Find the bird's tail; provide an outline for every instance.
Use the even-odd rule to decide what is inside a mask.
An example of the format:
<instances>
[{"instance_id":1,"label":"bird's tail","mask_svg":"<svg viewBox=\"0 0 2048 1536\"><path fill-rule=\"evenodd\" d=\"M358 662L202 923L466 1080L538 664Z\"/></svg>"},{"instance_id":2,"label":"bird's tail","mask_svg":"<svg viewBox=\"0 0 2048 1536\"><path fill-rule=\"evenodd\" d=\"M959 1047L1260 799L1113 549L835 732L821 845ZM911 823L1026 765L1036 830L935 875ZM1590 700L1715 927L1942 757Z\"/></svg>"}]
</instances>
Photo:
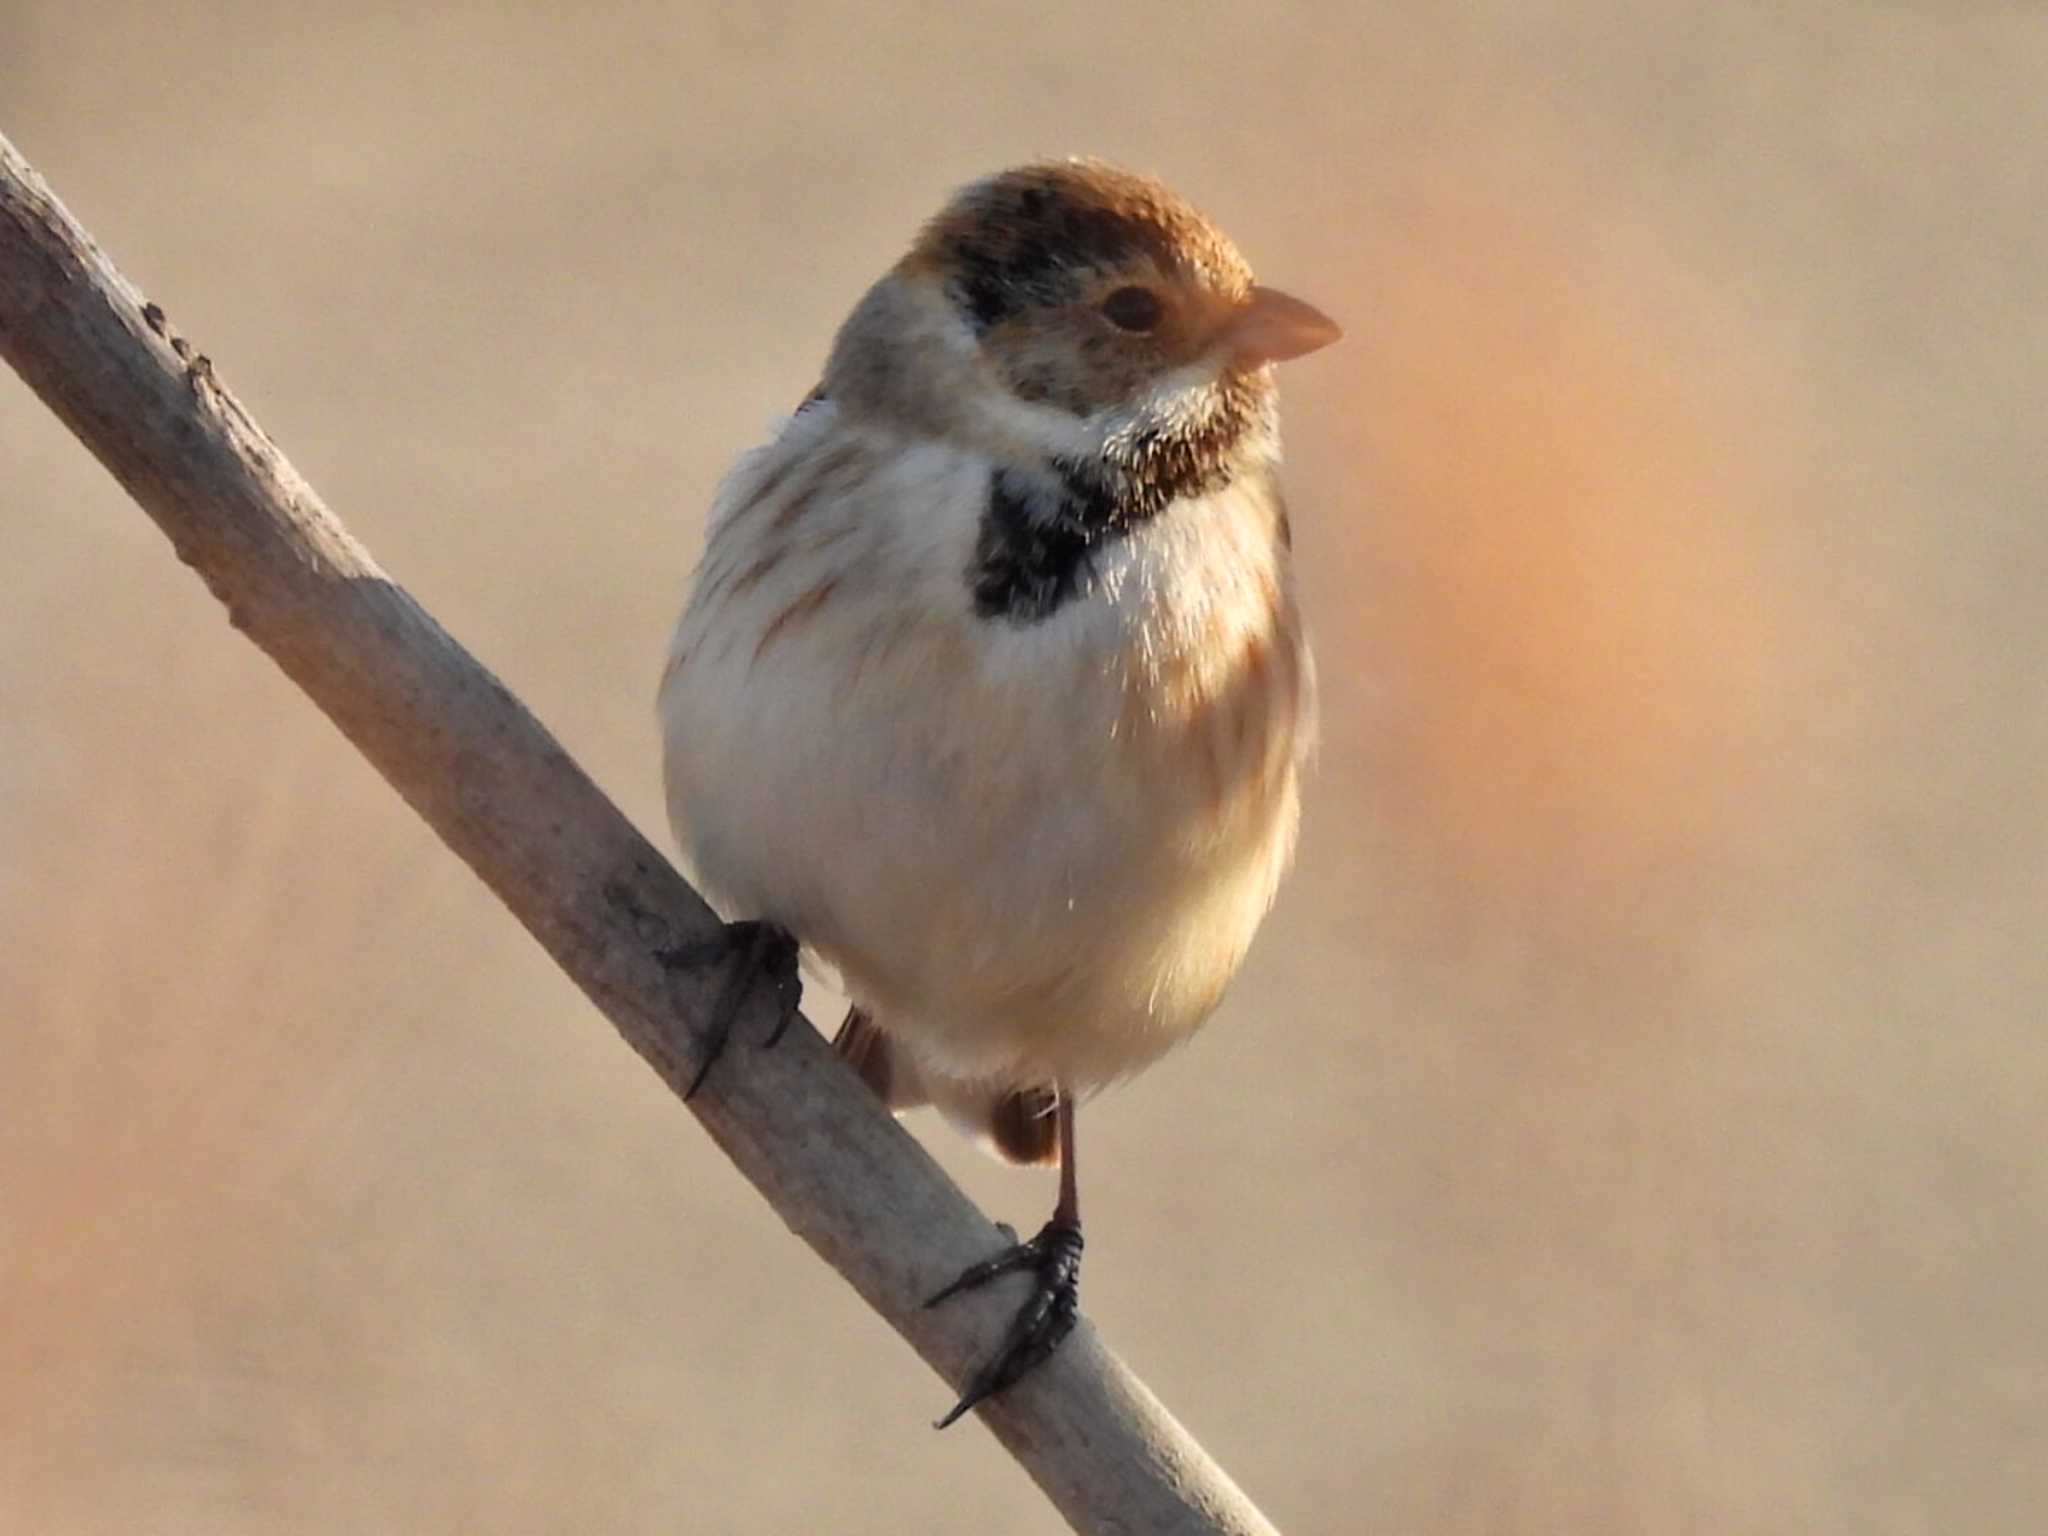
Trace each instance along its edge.
<instances>
[{"instance_id":1,"label":"bird's tail","mask_svg":"<svg viewBox=\"0 0 2048 1536\"><path fill-rule=\"evenodd\" d=\"M1039 1164L1057 1161L1057 1091L1048 1084L1019 1090L960 1081L921 1071L917 1063L875 1023L871 1014L855 1004L834 1039L834 1047L893 1113L931 1104L964 1133L993 1154L1014 1163Z\"/></svg>"}]
</instances>

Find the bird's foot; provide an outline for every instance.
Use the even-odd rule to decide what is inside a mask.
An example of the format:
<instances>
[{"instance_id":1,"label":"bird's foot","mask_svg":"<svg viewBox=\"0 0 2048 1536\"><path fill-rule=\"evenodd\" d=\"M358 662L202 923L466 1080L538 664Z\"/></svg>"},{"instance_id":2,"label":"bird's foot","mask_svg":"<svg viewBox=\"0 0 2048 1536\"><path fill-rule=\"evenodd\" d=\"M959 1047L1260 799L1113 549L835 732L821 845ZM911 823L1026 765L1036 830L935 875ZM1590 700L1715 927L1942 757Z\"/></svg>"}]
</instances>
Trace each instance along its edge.
<instances>
[{"instance_id":1,"label":"bird's foot","mask_svg":"<svg viewBox=\"0 0 2048 1536\"><path fill-rule=\"evenodd\" d=\"M1000 1349L970 1380L957 1404L933 1427L945 1429L982 1401L1008 1388L1050 1357L1073 1328L1078 1314L1078 1280L1083 1241L1080 1225L1054 1218L1035 1237L974 1265L925 1302L927 1309L1012 1271L1026 1268L1035 1271L1037 1285L1019 1310Z\"/></svg>"},{"instance_id":2,"label":"bird's foot","mask_svg":"<svg viewBox=\"0 0 2048 1536\"><path fill-rule=\"evenodd\" d=\"M724 1050L757 980L767 979L775 988L779 1013L776 1024L763 1043L764 1047L777 1044L799 1012L802 990L798 967L799 943L788 930L770 921L750 920L727 924L716 938L659 950L657 957L665 966L693 970L717 963L727 969L724 983L700 1034L702 1053L698 1068L683 1096L686 1100L696 1092Z\"/></svg>"}]
</instances>

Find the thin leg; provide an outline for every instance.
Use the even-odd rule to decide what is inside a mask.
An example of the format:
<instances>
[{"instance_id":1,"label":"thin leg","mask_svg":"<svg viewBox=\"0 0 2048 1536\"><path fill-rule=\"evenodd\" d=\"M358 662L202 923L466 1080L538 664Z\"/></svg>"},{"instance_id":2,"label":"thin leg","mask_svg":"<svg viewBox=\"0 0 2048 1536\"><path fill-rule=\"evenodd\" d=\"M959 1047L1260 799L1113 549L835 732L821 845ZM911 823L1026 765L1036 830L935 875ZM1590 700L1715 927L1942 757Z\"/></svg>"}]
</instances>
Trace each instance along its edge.
<instances>
[{"instance_id":1,"label":"thin leg","mask_svg":"<svg viewBox=\"0 0 2048 1536\"><path fill-rule=\"evenodd\" d=\"M720 961L727 967L724 982L701 1032L702 1057L683 1098L693 1096L725 1049L732 1030L757 981L765 978L776 987L779 1009L777 1024L763 1043L765 1047L778 1043L800 1009L801 982L798 970L799 945L789 931L772 922L749 920L726 925L717 940L661 951L657 957L666 965L690 970Z\"/></svg>"},{"instance_id":2,"label":"thin leg","mask_svg":"<svg viewBox=\"0 0 2048 1536\"><path fill-rule=\"evenodd\" d=\"M1037 1283L1016 1314L1001 1349L972 1377L958 1402L934 1427L945 1428L985 1399L1009 1387L1051 1356L1074 1326L1078 1313L1078 1275L1083 1246L1079 1209L1075 1149L1075 1107L1071 1095L1062 1090L1059 1097L1060 1187L1054 1216L1034 1238L972 1266L925 1303L928 1308L1019 1268L1035 1270Z\"/></svg>"},{"instance_id":3,"label":"thin leg","mask_svg":"<svg viewBox=\"0 0 2048 1536\"><path fill-rule=\"evenodd\" d=\"M1079 1229L1081 1222L1078 1201L1078 1183L1075 1151L1076 1113L1072 1098L1063 1092L1058 1101L1060 1157L1060 1178L1059 1191L1053 1221Z\"/></svg>"}]
</instances>

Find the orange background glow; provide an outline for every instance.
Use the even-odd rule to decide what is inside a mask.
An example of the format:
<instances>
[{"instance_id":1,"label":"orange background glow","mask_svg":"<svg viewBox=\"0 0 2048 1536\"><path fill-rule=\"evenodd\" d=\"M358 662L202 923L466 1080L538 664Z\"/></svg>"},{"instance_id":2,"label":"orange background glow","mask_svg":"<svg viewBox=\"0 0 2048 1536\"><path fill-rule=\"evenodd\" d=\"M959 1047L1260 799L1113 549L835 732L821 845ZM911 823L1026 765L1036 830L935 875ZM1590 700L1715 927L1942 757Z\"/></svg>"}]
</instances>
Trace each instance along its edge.
<instances>
[{"instance_id":1,"label":"orange background glow","mask_svg":"<svg viewBox=\"0 0 2048 1536\"><path fill-rule=\"evenodd\" d=\"M579 7L0 3L0 125L393 573L508 681L643 826L664 839L652 697L667 632L722 469L810 387L838 320L951 186L1028 156L1086 150L1157 172L1215 215L1268 281L1329 309L1346 341L1284 369L1287 488L1324 709L1298 867L1237 985L1196 1043L1091 1107L1081 1130L1090 1317L1285 1531L2033 1534L2048 1503L2048 1158L2048 827L2045 675L2048 23L2034 7L1587 5L718 7L601 0ZM504 913L264 660L26 389L0 379L0 1530L30 1532L1049 1531L1054 1517L979 1428L927 1431L949 1395L782 1226ZM1001 1220L1034 1225L1053 1193L917 1116L911 1126Z\"/></svg>"}]
</instances>

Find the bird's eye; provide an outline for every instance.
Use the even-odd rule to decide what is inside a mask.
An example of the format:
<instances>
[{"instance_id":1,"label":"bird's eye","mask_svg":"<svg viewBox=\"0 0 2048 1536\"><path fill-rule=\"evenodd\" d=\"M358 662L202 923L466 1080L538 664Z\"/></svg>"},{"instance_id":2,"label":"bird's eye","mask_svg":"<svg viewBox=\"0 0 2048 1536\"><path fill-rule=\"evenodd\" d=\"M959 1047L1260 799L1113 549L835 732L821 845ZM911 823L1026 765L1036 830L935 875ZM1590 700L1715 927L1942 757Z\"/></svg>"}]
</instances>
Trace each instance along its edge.
<instances>
[{"instance_id":1,"label":"bird's eye","mask_svg":"<svg viewBox=\"0 0 2048 1536\"><path fill-rule=\"evenodd\" d=\"M1152 290L1139 286L1128 286L1114 290L1102 302L1101 311L1112 324L1127 332L1142 333L1152 331L1162 319L1163 308L1160 299Z\"/></svg>"}]
</instances>

